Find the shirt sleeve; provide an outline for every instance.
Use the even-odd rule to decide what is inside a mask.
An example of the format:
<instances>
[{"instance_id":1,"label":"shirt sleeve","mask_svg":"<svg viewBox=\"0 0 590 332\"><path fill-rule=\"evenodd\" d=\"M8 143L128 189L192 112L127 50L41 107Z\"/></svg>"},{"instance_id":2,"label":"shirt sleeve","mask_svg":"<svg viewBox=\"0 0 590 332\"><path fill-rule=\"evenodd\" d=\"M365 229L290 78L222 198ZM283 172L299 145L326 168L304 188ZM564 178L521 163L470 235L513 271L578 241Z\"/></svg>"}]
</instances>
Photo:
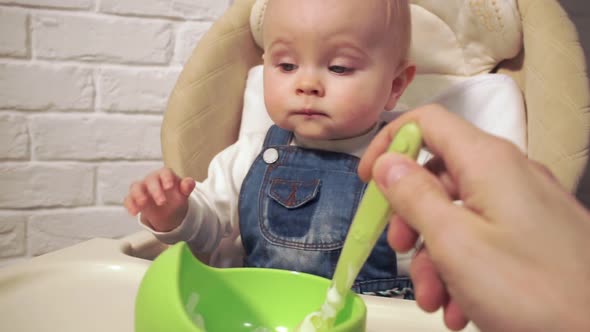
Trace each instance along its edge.
<instances>
[{"instance_id":1,"label":"shirt sleeve","mask_svg":"<svg viewBox=\"0 0 590 332\"><path fill-rule=\"evenodd\" d=\"M202 182L197 182L196 187L189 197L189 204L187 212L181 224L176 228L167 232L157 232L148 225L141 222L141 216L139 220L140 225L155 235L160 241L170 244L182 241L186 241L193 252L204 253L210 253L216 249L222 238L235 234L240 234L236 231L239 227L238 210L239 192L243 181L252 164L262 148L265 133L253 133L240 138L237 142L222 151L214 157L209 166L207 179Z\"/></svg>"}]
</instances>

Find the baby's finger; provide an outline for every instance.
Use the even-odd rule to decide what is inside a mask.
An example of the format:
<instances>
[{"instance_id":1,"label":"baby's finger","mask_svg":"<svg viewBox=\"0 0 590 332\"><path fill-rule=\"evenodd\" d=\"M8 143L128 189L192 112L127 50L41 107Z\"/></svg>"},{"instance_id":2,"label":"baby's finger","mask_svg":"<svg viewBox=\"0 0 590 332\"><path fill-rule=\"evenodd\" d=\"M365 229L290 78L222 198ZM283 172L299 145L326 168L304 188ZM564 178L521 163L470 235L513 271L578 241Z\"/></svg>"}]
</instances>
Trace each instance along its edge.
<instances>
[{"instance_id":1,"label":"baby's finger","mask_svg":"<svg viewBox=\"0 0 590 332\"><path fill-rule=\"evenodd\" d=\"M146 192L145 184L142 182L133 182L130 188L130 195L134 204L138 207L139 211L140 210L148 203L149 199Z\"/></svg>"},{"instance_id":2,"label":"baby's finger","mask_svg":"<svg viewBox=\"0 0 590 332\"><path fill-rule=\"evenodd\" d=\"M148 192L155 203L159 206L163 205L166 201L166 197L163 190L158 174L155 174L155 176L149 176L146 180L146 187Z\"/></svg>"},{"instance_id":3,"label":"baby's finger","mask_svg":"<svg viewBox=\"0 0 590 332\"><path fill-rule=\"evenodd\" d=\"M172 189L175 185L177 181L177 177L170 168L164 168L160 171L159 176L160 174L160 179L163 189L166 190Z\"/></svg>"},{"instance_id":4,"label":"baby's finger","mask_svg":"<svg viewBox=\"0 0 590 332\"><path fill-rule=\"evenodd\" d=\"M194 179L193 179L189 177L182 179L180 183L180 190L181 194L185 196L189 196L194 189L196 184Z\"/></svg>"},{"instance_id":5,"label":"baby's finger","mask_svg":"<svg viewBox=\"0 0 590 332\"><path fill-rule=\"evenodd\" d=\"M135 203L134 203L132 198L131 196L127 196L124 201L124 205L126 208L129 214L133 215L131 216L135 216L138 214L139 210Z\"/></svg>"}]
</instances>

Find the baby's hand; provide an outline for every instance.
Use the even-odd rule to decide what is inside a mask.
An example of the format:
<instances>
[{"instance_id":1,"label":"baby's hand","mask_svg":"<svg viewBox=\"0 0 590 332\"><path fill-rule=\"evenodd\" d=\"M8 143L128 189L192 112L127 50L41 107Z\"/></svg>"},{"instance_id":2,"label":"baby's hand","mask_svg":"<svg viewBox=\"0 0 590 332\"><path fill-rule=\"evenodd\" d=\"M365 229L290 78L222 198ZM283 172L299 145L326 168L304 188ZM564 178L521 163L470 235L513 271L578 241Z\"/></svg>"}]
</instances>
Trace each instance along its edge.
<instances>
[{"instance_id":1,"label":"baby's hand","mask_svg":"<svg viewBox=\"0 0 590 332\"><path fill-rule=\"evenodd\" d=\"M188 206L188 197L195 186L195 181L191 178L179 178L170 168L162 168L146 176L142 181L134 182L130 187L129 193L125 199L124 204L130 214L134 216L141 212L141 217L142 221L150 226L156 231L164 232L169 231L179 226L187 212Z\"/></svg>"}]
</instances>

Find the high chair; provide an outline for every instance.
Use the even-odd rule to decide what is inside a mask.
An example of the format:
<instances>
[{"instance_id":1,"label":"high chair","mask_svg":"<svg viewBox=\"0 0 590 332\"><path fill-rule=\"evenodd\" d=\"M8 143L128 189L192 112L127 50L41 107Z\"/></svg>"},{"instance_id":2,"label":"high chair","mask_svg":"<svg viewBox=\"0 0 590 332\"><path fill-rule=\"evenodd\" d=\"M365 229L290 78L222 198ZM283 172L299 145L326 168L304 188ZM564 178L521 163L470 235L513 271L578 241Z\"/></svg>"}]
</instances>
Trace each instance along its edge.
<instances>
[{"instance_id":1,"label":"high chair","mask_svg":"<svg viewBox=\"0 0 590 332\"><path fill-rule=\"evenodd\" d=\"M590 102L590 93L584 55L574 26L556 0L518 0L514 12L521 16L514 18L508 8L502 8L496 21L496 4L511 1L469 0L441 1L412 0L413 36L412 54L417 64L418 76L409 89L415 106L420 100L415 91L436 89L431 82L450 81L489 72L507 74L515 80L522 93L526 107L526 124L528 157L546 165L570 192L575 192L588 160L587 148L589 143L590 121L586 115ZM203 37L185 66L170 97L161 132L161 139L164 162L182 176L190 176L200 181L206 177L208 164L215 154L235 141L239 135L246 77L250 68L261 63L262 51L253 39L250 24L250 13L255 0L236 0L223 17L219 19ZM460 61L455 65L447 59L428 59L439 52L419 52L436 38L436 33L449 28L459 38L478 39L460 30L459 17L452 17L455 7L468 7L484 28L479 31L482 35L488 30L499 29L511 19L519 20L515 29L522 29L522 35L509 38L516 51L507 58L505 54L493 54L491 59L467 58L478 63L462 71ZM425 13L441 18L446 23L441 26L423 18ZM501 31L505 34L518 34L518 31ZM458 51L474 52L466 46ZM502 39L493 41L492 46L502 43Z\"/></svg>"}]
</instances>

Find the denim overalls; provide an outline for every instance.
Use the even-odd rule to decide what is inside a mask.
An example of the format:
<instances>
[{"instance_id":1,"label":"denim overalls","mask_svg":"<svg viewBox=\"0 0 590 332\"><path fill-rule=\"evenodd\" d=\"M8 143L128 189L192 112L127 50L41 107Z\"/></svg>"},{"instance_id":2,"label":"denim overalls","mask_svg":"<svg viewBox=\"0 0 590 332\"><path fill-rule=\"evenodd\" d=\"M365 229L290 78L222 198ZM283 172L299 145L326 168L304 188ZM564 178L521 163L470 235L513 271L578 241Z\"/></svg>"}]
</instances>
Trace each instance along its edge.
<instances>
[{"instance_id":1,"label":"denim overalls","mask_svg":"<svg viewBox=\"0 0 590 332\"><path fill-rule=\"evenodd\" d=\"M246 177L241 188L239 202L240 231L246 254L244 266L283 269L309 273L331 279L347 233L358 205L366 186L357 175L358 158L348 154L309 149L289 145L292 139L292 133L272 125L267 134L262 151L257 157ZM407 277L397 277L396 253L388 246L384 232L355 281L353 288L354 292L384 295L399 295L399 290L404 290L405 295L411 295L411 283Z\"/></svg>"}]
</instances>

